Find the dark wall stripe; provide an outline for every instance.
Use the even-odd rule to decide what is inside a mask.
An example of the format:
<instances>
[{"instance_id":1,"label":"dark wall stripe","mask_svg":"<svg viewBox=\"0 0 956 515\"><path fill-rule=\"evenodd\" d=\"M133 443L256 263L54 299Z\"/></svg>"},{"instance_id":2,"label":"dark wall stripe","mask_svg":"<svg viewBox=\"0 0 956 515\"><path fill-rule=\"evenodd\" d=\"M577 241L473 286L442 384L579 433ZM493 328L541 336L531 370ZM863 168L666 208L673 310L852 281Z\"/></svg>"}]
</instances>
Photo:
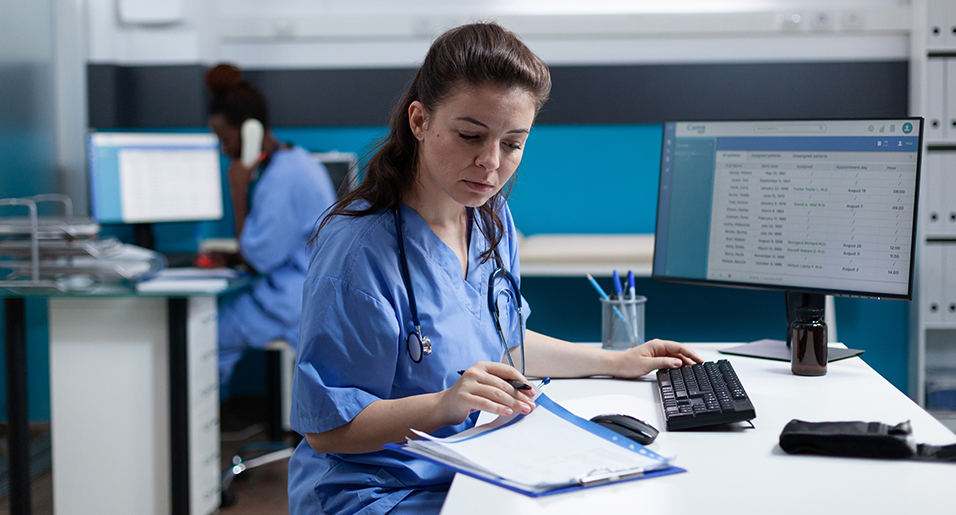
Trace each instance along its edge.
<instances>
[{"instance_id":1,"label":"dark wall stripe","mask_svg":"<svg viewBox=\"0 0 956 515\"><path fill-rule=\"evenodd\" d=\"M137 66L89 65L88 70L88 100L90 126L96 128L121 127L177 127L202 126L206 124L205 112L207 99L202 80L204 68L198 65L170 66Z\"/></svg>"},{"instance_id":2,"label":"dark wall stripe","mask_svg":"<svg viewBox=\"0 0 956 515\"><path fill-rule=\"evenodd\" d=\"M389 69L367 70L268 70L250 71L246 74L248 79L258 86L269 101L273 124L278 126L386 126L393 108L407 88L414 76L415 69Z\"/></svg>"},{"instance_id":3,"label":"dark wall stripe","mask_svg":"<svg viewBox=\"0 0 956 515\"><path fill-rule=\"evenodd\" d=\"M551 99L539 116L538 123L578 124L583 123L658 123L668 120L713 120L728 119L898 117L907 116L908 94L908 62L895 62L723 64L623 66L603 67L552 67L553 88Z\"/></svg>"},{"instance_id":4,"label":"dark wall stripe","mask_svg":"<svg viewBox=\"0 0 956 515\"><path fill-rule=\"evenodd\" d=\"M658 123L667 119L812 118L897 117L907 116L908 86L908 65L906 61L876 62L642 65L624 66L554 66L552 97L538 118L538 124L609 124ZM269 98L274 126L385 126L392 108L414 74L413 69L360 69L352 70L247 70L247 76ZM205 125L205 112L208 95L203 85L203 66L139 66L89 65L89 120L93 128L182 127Z\"/></svg>"}]
</instances>

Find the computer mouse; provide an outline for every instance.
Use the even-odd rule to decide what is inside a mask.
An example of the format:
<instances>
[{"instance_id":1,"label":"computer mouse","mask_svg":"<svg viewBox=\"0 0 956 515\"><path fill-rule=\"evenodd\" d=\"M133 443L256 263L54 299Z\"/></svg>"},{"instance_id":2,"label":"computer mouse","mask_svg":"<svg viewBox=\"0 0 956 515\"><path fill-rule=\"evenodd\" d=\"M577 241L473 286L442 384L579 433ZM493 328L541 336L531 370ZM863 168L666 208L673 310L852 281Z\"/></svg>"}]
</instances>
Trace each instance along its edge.
<instances>
[{"instance_id":1,"label":"computer mouse","mask_svg":"<svg viewBox=\"0 0 956 515\"><path fill-rule=\"evenodd\" d=\"M657 429L643 421L628 415L614 414L597 415L589 420L618 433L643 445L647 445L653 442L659 433Z\"/></svg>"}]
</instances>

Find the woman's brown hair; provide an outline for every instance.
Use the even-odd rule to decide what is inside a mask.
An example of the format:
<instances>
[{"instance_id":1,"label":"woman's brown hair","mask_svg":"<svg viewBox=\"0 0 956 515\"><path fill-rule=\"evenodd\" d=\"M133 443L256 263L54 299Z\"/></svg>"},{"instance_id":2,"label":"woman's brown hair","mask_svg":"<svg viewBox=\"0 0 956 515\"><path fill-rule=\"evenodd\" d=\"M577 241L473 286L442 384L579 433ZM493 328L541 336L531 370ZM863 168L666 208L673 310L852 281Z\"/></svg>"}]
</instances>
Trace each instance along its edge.
<instances>
[{"instance_id":1,"label":"woman's brown hair","mask_svg":"<svg viewBox=\"0 0 956 515\"><path fill-rule=\"evenodd\" d=\"M398 207L416 180L419 142L412 133L409 123L408 106L417 99L431 113L462 87L496 86L508 89L519 88L529 92L535 98L536 114L548 99L551 87L550 73L543 61L522 43L515 34L494 23L475 23L448 30L434 41L407 91L392 113L388 135L376 145L363 169L365 178L357 187L338 200L313 236L313 240L333 216L359 217ZM487 260L493 255L503 235L503 224L496 212L512 188L511 180L503 193L496 194L474 214L491 246L482 255L482 260ZM369 205L362 210L350 206L359 199L367 201Z\"/></svg>"}]
</instances>

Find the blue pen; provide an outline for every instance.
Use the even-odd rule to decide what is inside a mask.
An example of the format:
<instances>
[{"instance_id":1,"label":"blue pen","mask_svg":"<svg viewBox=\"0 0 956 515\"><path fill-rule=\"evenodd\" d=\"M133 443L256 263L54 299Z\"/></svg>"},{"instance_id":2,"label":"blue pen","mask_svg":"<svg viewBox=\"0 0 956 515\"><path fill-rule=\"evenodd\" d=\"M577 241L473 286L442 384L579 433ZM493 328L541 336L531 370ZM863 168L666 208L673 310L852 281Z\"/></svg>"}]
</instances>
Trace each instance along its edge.
<instances>
[{"instance_id":1,"label":"blue pen","mask_svg":"<svg viewBox=\"0 0 956 515\"><path fill-rule=\"evenodd\" d=\"M614 269L612 274L615 291L618 299L623 299L623 292L620 277L616 269Z\"/></svg>"},{"instance_id":2,"label":"blue pen","mask_svg":"<svg viewBox=\"0 0 956 515\"><path fill-rule=\"evenodd\" d=\"M601 287L597 282L590 274L586 274L587 278L594 288L599 294L602 299L609 301L610 299L606 292ZM615 313L625 324L625 326L628 326L627 320L617 306L612 306Z\"/></svg>"}]
</instances>

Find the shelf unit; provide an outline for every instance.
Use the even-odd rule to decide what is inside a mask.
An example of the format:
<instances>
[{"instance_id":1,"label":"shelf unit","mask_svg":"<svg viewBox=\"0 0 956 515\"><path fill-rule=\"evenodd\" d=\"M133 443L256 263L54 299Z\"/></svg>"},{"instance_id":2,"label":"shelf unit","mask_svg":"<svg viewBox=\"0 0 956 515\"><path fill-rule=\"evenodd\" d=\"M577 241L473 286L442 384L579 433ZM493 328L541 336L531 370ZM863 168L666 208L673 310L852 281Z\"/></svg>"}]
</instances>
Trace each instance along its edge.
<instances>
[{"instance_id":1,"label":"shelf unit","mask_svg":"<svg viewBox=\"0 0 956 515\"><path fill-rule=\"evenodd\" d=\"M911 36L910 90L912 114L925 117L924 139L917 246L916 288L911 306L909 396L951 429L956 431L956 4L950 0L921 0L913 3L913 26Z\"/></svg>"}]
</instances>

